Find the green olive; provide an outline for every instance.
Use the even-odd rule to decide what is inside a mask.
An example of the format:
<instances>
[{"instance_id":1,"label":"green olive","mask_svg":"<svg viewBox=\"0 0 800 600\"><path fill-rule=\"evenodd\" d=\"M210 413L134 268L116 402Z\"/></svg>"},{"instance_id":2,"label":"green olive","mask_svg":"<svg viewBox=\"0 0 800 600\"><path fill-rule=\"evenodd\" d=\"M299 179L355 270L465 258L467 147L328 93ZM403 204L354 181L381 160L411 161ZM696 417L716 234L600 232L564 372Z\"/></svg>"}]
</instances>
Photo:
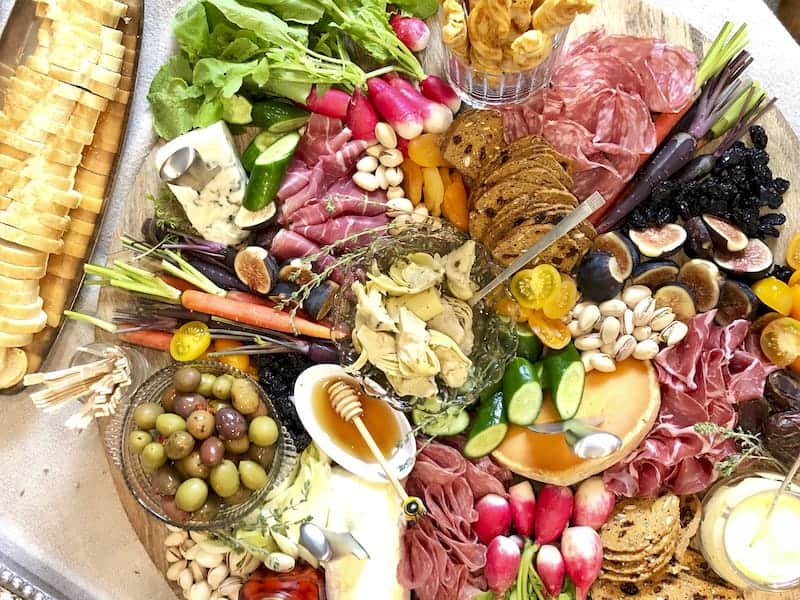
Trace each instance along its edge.
<instances>
[{"instance_id":1,"label":"green olive","mask_svg":"<svg viewBox=\"0 0 800 600\"><path fill-rule=\"evenodd\" d=\"M248 380L243 378L235 378L232 384L230 392L231 397L234 408L244 415L252 414L258 410L260 399L256 386Z\"/></svg>"},{"instance_id":2,"label":"green olive","mask_svg":"<svg viewBox=\"0 0 800 600\"><path fill-rule=\"evenodd\" d=\"M175 389L179 392L195 392L201 381L201 374L199 370L193 367L182 367L175 372L174 381Z\"/></svg>"},{"instance_id":3,"label":"green olive","mask_svg":"<svg viewBox=\"0 0 800 600\"><path fill-rule=\"evenodd\" d=\"M165 450L168 458L175 460L179 460L184 458L190 454L194 448L195 442L194 438L186 431L176 431L169 436L165 443Z\"/></svg>"},{"instance_id":4,"label":"green olive","mask_svg":"<svg viewBox=\"0 0 800 600\"><path fill-rule=\"evenodd\" d=\"M222 498L226 498L236 493L240 486L240 482L238 470L233 462L229 460L224 460L211 470L209 481L213 490Z\"/></svg>"},{"instance_id":5,"label":"green olive","mask_svg":"<svg viewBox=\"0 0 800 600\"><path fill-rule=\"evenodd\" d=\"M256 445L265 447L273 445L277 441L279 432L276 422L271 418L267 416L261 416L252 420L249 425L248 435L251 442Z\"/></svg>"},{"instance_id":6,"label":"green olive","mask_svg":"<svg viewBox=\"0 0 800 600\"><path fill-rule=\"evenodd\" d=\"M227 401L229 400L234 379L231 375L225 374L217 377L212 387L212 392L215 397L220 400Z\"/></svg>"},{"instance_id":7,"label":"green olive","mask_svg":"<svg viewBox=\"0 0 800 600\"><path fill-rule=\"evenodd\" d=\"M181 469L190 477L195 477L203 479L207 479L210 473L210 467L204 464L201 460L199 450L194 450L180 461Z\"/></svg>"},{"instance_id":8,"label":"green olive","mask_svg":"<svg viewBox=\"0 0 800 600\"><path fill-rule=\"evenodd\" d=\"M225 499L225 503L228 505L237 505L242 503L248 499L251 494L251 492L247 487L241 486L238 491L234 494L230 496Z\"/></svg>"},{"instance_id":9,"label":"green olive","mask_svg":"<svg viewBox=\"0 0 800 600\"><path fill-rule=\"evenodd\" d=\"M150 480L151 486L154 492L160 495L174 495L183 479L174 467L167 465L163 465L152 474Z\"/></svg>"},{"instance_id":10,"label":"green olive","mask_svg":"<svg viewBox=\"0 0 800 600\"><path fill-rule=\"evenodd\" d=\"M256 490L264 486L267 482L267 475L263 467L256 462L249 460L242 460L239 464L239 472L241 481L244 486L251 490Z\"/></svg>"},{"instance_id":11,"label":"green olive","mask_svg":"<svg viewBox=\"0 0 800 600\"><path fill-rule=\"evenodd\" d=\"M252 443L247 453L247 458L261 464L264 468L271 466L275 453L275 446L263 447L253 444Z\"/></svg>"},{"instance_id":12,"label":"green olive","mask_svg":"<svg viewBox=\"0 0 800 600\"><path fill-rule=\"evenodd\" d=\"M134 453L139 454L148 443L152 442L152 436L148 431L134 430L129 434L128 441L129 446Z\"/></svg>"},{"instance_id":13,"label":"green olive","mask_svg":"<svg viewBox=\"0 0 800 600\"><path fill-rule=\"evenodd\" d=\"M208 486L204 480L197 478L190 478L185 481L179 486L175 495L175 501L178 508L188 512L192 512L201 508L208 498Z\"/></svg>"},{"instance_id":14,"label":"green olive","mask_svg":"<svg viewBox=\"0 0 800 600\"><path fill-rule=\"evenodd\" d=\"M154 428L158 417L165 412L164 411L163 407L157 403L153 402L148 402L138 405L134 410L134 420L138 428L142 430L149 430Z\"/></svg>"},{"instance_id":15,"label":"green olive","mask_svg":"<svg viewBox=\"0 0 800 600\"><path fill-rule=\"evenodd\" d=\"M220 508L221 502L218 496L214 495L209 495L205 503L192 515L194 520L203 521L209 521L215 518Z\"/></svg>"},{"instance_id":16,"label":"green olive","mask_svg":"<svg viewBox=\"0 0 800 600\"><path fill-rule=\"evenodd\" d=\"M143 449L140 455L140 461L142 466L145 471L152 472L164 465L167 459L166 453L163 445L157 442L149 442Z\"/></svg>"},{"instance_id":17,"label":"green olive","mask_svg":"<svg viewBox=\"0 0 800 600\"><path fill-rule=\"evenodd\" d=\"M226 449L229 453L236 454L243 454L247 452L250 445L250 441L246 435L230 440L223 440Z\"/></svg>"},{"instance_id":18,"label":"green olive","mask_svg":"<svg viewBox=\"0 0 800 600\"><path fill-rule=\"evenodd\" d=\"M215 431L215 422L214 415L210 412L206 410L196 410L190 414L187 420L187 430L193 437L199 440L204 440L211 436Z\"/></svg>"},{"instance_id":19,"label":"green olive","mask_svg":"<svg viewBox=\"0 0 800 600\"><path fill-rule=\"evenodd\" d=\"M174 403L176 392L175 388L171 385L162 395L161 404L165 412L174 412Z\"/></svg>"},{"instance_id":20,"label":"green olive","mask_svg":"<svg viewBox=\"0 0 800 600\"><path fill-rule=\"evenodd\" d=\"M217 378L217 376L211 373L201 373L200 383L194 391L206 397L210 397L212 394L213 385Z\"/></svg>"},{"instance_id":21,"label":"green olive","mask_svg":"<svg viewBox=\"0 0 800 600\"><path fill-rule=\"evenodd\" d=\"M165 437L169 437L174 432L186 430L186 421L178 415L173 413L165 413L159 415L155 421L155 427L160 434Z\"/></svg>"}]
</instances>

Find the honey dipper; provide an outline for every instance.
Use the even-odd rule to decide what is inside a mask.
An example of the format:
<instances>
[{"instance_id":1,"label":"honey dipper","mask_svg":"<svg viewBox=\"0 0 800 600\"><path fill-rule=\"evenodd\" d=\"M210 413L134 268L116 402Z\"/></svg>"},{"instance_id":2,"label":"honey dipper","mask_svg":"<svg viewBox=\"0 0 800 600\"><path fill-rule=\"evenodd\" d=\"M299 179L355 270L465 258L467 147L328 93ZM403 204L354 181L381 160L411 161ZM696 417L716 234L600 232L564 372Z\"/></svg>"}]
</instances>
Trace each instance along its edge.
<instances>
[{"instance_id":1,"label":"honey dipper","mask_svg":"<svg viewBox=\"0 0 800 600\"><path fill-rule=\"evenodd\" d=\"M408 495L388 464L372 436L362 420L363 408L360 400L358 391L351 382L340 380L329 381L325 386L331 404L337 414L346 422L352 422L355 426L396 491L397 494L402 501L402 508L406 521L413 521L426 512L425 506L420 498Z\"/></svg>"}]
</instances>

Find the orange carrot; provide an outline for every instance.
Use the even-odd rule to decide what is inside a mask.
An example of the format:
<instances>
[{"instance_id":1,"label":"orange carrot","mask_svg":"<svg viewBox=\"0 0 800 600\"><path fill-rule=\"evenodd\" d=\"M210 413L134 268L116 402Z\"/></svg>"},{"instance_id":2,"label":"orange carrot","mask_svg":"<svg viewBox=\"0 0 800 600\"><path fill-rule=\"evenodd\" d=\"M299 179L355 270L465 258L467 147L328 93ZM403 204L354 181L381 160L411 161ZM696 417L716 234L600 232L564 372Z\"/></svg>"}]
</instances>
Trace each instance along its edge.
<instances>
[{"instance_id":1,"label":"orange carrot","mask_svg":"<svg viewBox=\"0 0 800 600\"><path fill-rule=\"evenodd\" d=\"M277 303L270 300L268 298L247 292L236 290L231 290L226 294L226 298L236 301L255 304L268 307L275 307ZM296 312L296 315L311 321L314 321L309 314L301 309ZM321 325L329 327L331 326L329 322L325 321L315 321Z\"/></svg>"},{"instance_id":2,"label":"orange carrot","mask_svg":"<svg viewBox=\"0 0 800 600\"><path fill-rule=\"evenodd\" d=\"M158 275L160 279L169 285L181 291L192 290L197 290L199 289L188 282L184 280L165 273L162 273Z\"/></svg>"},{"instance_id":3,"label":"orange carrot","mask_svg":"<svg viewBox=\"0 0 800 600\"><path fill-rule=\"evenodd\" d=\"M117 334L119 339L127 343L162 351L169 352L170 344L172 338L172 334L163 331L155 330L140 330Z\"/></svg>"},{"instance_id":4,"label":"orange carrot","mask_svg":"<svg viewBox=\"0 0 800 600\"><path fill-rule=\"evenodd\" d=\"M243 302L189 289L181 295L182 304L185 308L235 321L241 323L285 333L294 333L296 328L298 333L312 337L326 339L331 339L331 327L304 318L297 315L293 318L288 312L280 311L270 307L248 302Z\"/></svg>"}]
</instances>

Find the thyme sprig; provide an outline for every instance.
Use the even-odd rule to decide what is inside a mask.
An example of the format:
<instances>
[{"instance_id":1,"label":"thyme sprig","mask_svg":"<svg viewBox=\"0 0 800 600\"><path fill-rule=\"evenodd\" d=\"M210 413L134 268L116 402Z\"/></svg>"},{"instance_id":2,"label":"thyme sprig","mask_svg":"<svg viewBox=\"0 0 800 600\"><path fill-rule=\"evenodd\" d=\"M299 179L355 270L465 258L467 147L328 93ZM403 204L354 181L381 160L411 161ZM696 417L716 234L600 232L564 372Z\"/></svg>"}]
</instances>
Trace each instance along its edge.
<instances>
[{"instance_id":1,"label":"thyme sprig","mask_svg":"<svg viewBox=\"0 0 800 600\"><path fill-rule=\"evenodd\" d=\"M740 428L734 430L709 422L695 423L694 430L702 435L710 437L718 436L722 439L731 439L736 443L737 451L716 464L715 468L724 477L730 476L743 465L751 461L765 461L779 467L780 463L771 456L763 446L761 438L758 434L746 432Z\"/></svg>"}]
</instances>

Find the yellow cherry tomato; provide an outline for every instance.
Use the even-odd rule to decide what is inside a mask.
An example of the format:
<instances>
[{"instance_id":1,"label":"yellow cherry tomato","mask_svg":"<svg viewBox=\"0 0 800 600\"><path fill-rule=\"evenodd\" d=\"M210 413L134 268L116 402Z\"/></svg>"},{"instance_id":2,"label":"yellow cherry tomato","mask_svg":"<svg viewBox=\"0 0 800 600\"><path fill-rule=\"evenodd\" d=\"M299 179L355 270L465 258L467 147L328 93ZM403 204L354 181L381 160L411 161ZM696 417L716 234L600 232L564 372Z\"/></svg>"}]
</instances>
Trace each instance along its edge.
<instances>
[{"instance_id":1,"label":"yellow cherry tomato","mask_svg":"<svg viewBox=\"0 0 800 600\"><path fill-rule=\"evenodd\" d=\"M775 320L783 317L784 316L776 312L768 312L761 316L756 319L751 325L748 333L756 335L760 335L761 333L768 324Z\"/></svg>"},{"instance_id":2,"label":"yellow cherry tomato","mask_svg":"<svg viewBox=\"0 0 800 600\"><path fill-rule=\"evenodd\" d=\"M524 320L521 314L521 310L519 304L513 299L505 295L499 299L495 305L495 312L499 315L507 317L516 322Z\"/></svg>"},{"instance_id":3,"label":"yellow cherry tomato","mask_svg":"<svg viewBox=\"0 0 800 600\"><path fill-rule=\"evenodd\" d=\"M560 319L569 313L577 302L578 292L575 281L567 275L560 274L561 283L559 289L546 298L543 304L542 309L546 317L553 319Z\"/></svg>"},{"instance_id":4,"label":"yellow cherry tomato","mask_svg":"<svg viewBox=\"0 0 800 600\"><path fill-rule=\"evenodd\" d=\"M211 342L211 337L208 326L204 323L197 321L191 321L181 326L173 335L170 344L170 353L173 358L178 361L185 362L196 360L207 350Z\"/></svg>"},{"instance_id":5,"label":"yellow cherry tomato","mask_svg":"<svg viewBox=\"0 0 800 600\"><path fill-rule=\"evenodd\" d=\"M783 368L791 364L800 358L800 321L787 317L783 317L770 322L761 333L760 342L761 348L767 358L776 365Z\"/></svg>"},{"instance_id":6,"label":"yellow cherry tomato","mask_svg":"<svg viewBox=\"0 0 800 600\"><path fill-rule=\"evenodd\" d=\"M238 354L234 355L215 357L216 360L245 372L247 372L250 365L250 359L249 355L243 354ZM217 352L234 349L244 344L234 340L219 339L214 341L214 348Z\"/></svg>"},{"instance_id":7,"label":"yellow cherry tomato","mask_svg":"<svg viewBox=\"0 0 800 600\"><path fill-rule=\"evenodd\" d=\"M790 289L792 300L792 307L789 315L796 319L800 319L800 284L795 286L791 286Z\"/></svg>"},{"instance_id":8,"label":"yellow cherry tomato","mask_svg":"<svg viewBox=\"0 0 800 600\"><path fill-rule=\"evenodd\" d=\"M540 309L547 298L558 291L561 285L561 275L552 265L546 264L530 269L525 269L516 273L511 280L511 292L522 308Z\"/></svg>"},{"instance_id":9,"label":"yellow cherry tomato","mask_svg":"<svg viewBox=\"0 0 800 600\"><path fill-rule=\"evenodd\" d=\"M792 274L787 284L791 287L791 286L800 285L800 270L795 270Z\"/></svg>"},{"instance_id":10,"label":"yellow cherry tomato","mask_svg":"<svg viewBox=\"0 0 800 600\"><path fill-rule=\"evenodd\" d=\"M800 268L800 232L797 232L792 238L788 246L786 256L786 264L796 271Z\"/></svg>"},{"instance_id":11,"label":"yellow cherry tomato","mask_svg":"<svg viewBox=\"0 0 800 600\"><path fill-rule=\"evenodd\" d=\"M571 335L566 324L560 320L547 318L542 311L533 311L528 318L528 323L534 333L542 342L546 346L552 349L561 349L567 346L571 340Z\"/></svg>"},{"instance_id":12,"label":"yellow cherry tomato","mask_svg":"<svg viewBox=\"0 0 800 600\"><path fill-rule=\"evenodd\" d=\"M775 277L768 277L758 281L752 285L752 290L761 302L770 308L784 315L789 315L792 310L793 300L792 292L787 284Z\"/></svg>"}]
</instances>

